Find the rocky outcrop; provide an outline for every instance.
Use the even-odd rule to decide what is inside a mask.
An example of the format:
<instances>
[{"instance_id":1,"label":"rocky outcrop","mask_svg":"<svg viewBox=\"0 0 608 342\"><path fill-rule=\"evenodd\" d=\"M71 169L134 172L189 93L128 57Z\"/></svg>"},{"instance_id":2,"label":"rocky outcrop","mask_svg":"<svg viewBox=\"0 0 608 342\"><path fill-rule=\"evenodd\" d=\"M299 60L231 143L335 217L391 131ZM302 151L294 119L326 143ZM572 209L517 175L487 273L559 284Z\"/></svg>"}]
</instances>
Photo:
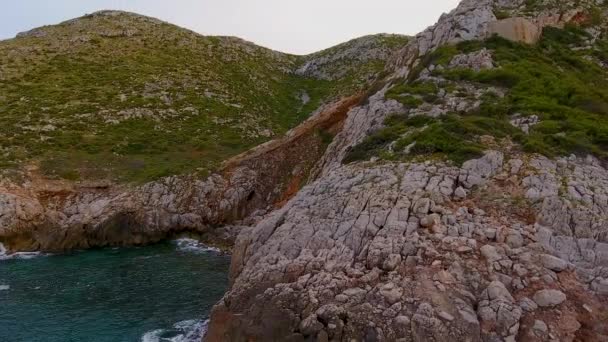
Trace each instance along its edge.
<instances>
[{"instance_id":1,"label":"rocky outcrop","mask_svg":"<svg viewBox=\"0 0 608 342\"><path fill-rule=\"evenodd\" d=\"M0 200L2 204L2 221L0 225L0 241L11 251L58 251L99 246L143 244L158 241L174 233L184 231L201 234L204 238L222 245L228 245L235 231L229 231L227 237L221 232L213 232L213 226L234 219L241 215L240 211L250 192L254 191L251 181L251 170L244 168L234 173L227 179L217 175L203 181L188 177L171 177L134 189L115 186L92 187L63 183L48 188L47 181L26 183L20 187L9 185L0 191Z\"/></svg>"},{"instance_id":2,"label":"rocky outcrop","mask_svg":"<svg viewBox=\"0 0 608 342\"><path fill-rule=\"evenodd\" d=\"M554 9L548 4L548 10L542 12L531 18L521 17L513 17L495 21L490 23L488 29L488 36L497 35L501 37L512 41L533 44L538 42L542 34L544 28L548 26L557 27L562 27L568 23L587 20L586 12L582 7L567 9L569 10L559 9Z\"/></svg>"},{"instance_id":3,"label":"rocky outcrop","mask_svg":"<svg viewBox=\"0 0 608 342\"><path fill-rule=\"evenodd\" d=\"M542 32L541 28L531 21L525 18L507 18L509 19L500 20L490 23L488 31L491 36L495 34L508 40L530 44L536 43L540 38Z\"/></svg>"},{"instance_id":4,"label":"rocky outcrop","mask_svg":"<svg viewBox=\"0 0 608 342\"><path fill-rule=\"evenodd\" d=\"M396 49L404 45L409 37L389 34L379 34L358 38L342 44L304 57L304 62L295 70L296 74L323 80L337 80L357 71L367 63L377 61L385 61L389 59Z\"/></svg>"},{"instance_id":5,"label":"rocky outcrop","mask_svg":"<svg viewBox=\"0 0 608 342\"><path fill-rule=\"evenodd\" d=\"M227 162L223 171L204 180L174 176L133 190L110 187L76 188L7 187L0 197L0 240L13 249L88 246L122 242L140 243L177 231L193 231L229 241L238 232L233 251L229 291L213 310L206 341L514 341L518 340L599 341L608 339L605 320L608 315L608 169L597 158L576 156L554 159L527 153L508 139L500 141L484 135L477 140L486 150L482 157L466 161L460 166L434 158L404 162L378 162L377 158L344 166L344 157L357 144L382 127L389 115L441 117L451 112L467 113L478 109L484 96L504 97L508 90L466 82L459 83L459 95L438 88L435 100L412 109L384 96L396 80L406 82L412 74L419 81L441 84L436 68L467 68L477 71L498 68L489 49L462 53L441 64L422 65L425 55L443 45L483 38L496 33L513 40L533 43L543 26L569 22L569 14L554 15L553 6L540 13L531 13L524 0L464 0L454 11L441 17L438 23L415 37L392 59L388 78L377 83L368 96L356 96L324 109L281 140L270 142ZM298 72L327 79L325 67L333 62L331 56L321 56ZM511 124L527 132L540 121L533 117L514 116ZM495 12L507 8L515 19L499 22ZM335 136L329 147L316 131ZM228 224L239 224L237 228L216 228Z\"/></svg>"},{"instance_id":6,"label":"rocky outcrop","mask_svg":"<svg viewBox=\"0 0 608 342\"><path fill-rule=\"evenodd\" d=\"M608 261L596 257L593 264L580 262L553 249L552 242L570 238L571 232L560 227L562 221L548 221L546 217L558 215L565 210L547 212L547 197L535 196L538 184L529 180L543 175L547 169L536 166L548 162L545 158L489 152L484 158L466 163L461 169L436 163L414 164L364 164L340 167L303 189L292 201L256 226L241 233L236 243L231 272L233 287L214 311L208 340L304 340L308 338L336 340L390 340L475 340L514 339L527 334L533 327L534 318L542 314L544 322L549 322L551 335L561 340L601 327L596 317L574 331L566 331L558 324L564 311L582 323L585 316L581 305L600 305L600 313L606 308L601 292L593 290ZM567 182L578 182L580 188L602 185L608 175L607 170L584 159L561 160L565 170L579 170L563 174ZM583 205L591 222L597 222L595 231L606 229L605 214L608 205L600 201ZM602 237L596 236L584 249L588 255L603 255ZM596 176L580 180L579 175L596 171ZM565 202L574 201L574 194L562 197ZM520 202L524 193L531 202ZM593 271L594 277L579 277ZM595 335L608 333L600 328ZM543 237L550 232L552 239Z\"/></svg>"},{"instance_id":7,"label":"rocky outcrop","mask_svg":"<svg viewBox=\"0 0 608 342\"><path fill-rule=\"evenodd\" d=\"M6 182L0 186L0 240L10 251L28 251L35 250L52 251L99 246L143 244L156 241L181 232L198 234L206 241L226 247L231 245L239 229L231 225L236 224L254 223L265 213L283 205L307 182L312 168L325 151L327 143L320 134L332 135L340 131L348 110L360 101L360 96L353 96L324 107L281 139L269 142L226 162L222 170L206 179L189 176L173 176L135 188L102 183L86 183L78 184L62 181L53 181L33 176L21 186Z\"/></svg>"},{"instance_id":8,"label":"rocky outcrop","mask_svg":"<svg viewBox=\"0 0 608 342\"><path fill-rule=\"evenodd\" d=\"M527 2L520 0L462 0L456 9L447 14L442 15L437 23L417 35L398 53L394 56L388 67L391 71L395 71L395 77L407 77L409 73L420 62L419 58L443 45L454 44L465 41L485 39L495 34L517 42L534 43L538 41L544 27L550 26L563 27L566 23L585 21L589 18L583 5L595 5L594 1L585 1L578 3L570 2L563 4L548 1L543 4L537 4L541 10L530 10ZM511 14L510 18L498 19L494 12L498 10L506 10Z\"/></svg>"},{"instance_id":9,"label":"rocky outcrop","mask_svg":"<svg viewBox=\"0 0 608 342\"><path fill-rule=\"evenodd\" d=\"M487 34L488 30L488 25L497 20L493 12L494 6L494 1L490 0L465 0L460 3L458 7L448 14L442 15L438 23L415 36L400 52L396 54L389 66L390 69L395 70L395 77L406 77L416 64L419 63L419 58L443 45L455 43L468 40L472 40L484 38Z\"/></svg>"},{"instance_id":10,"label":"rocky outcrop","mask_svg":"<svg viewBox=\"0 0 608 342\"><path fill-rule=\"evenodd\" d=\"M403 106L395 100L386 100L384 96L386 89L383 89L372 96L362 105L353 107L347 114L343 130L340 131L329 146L328 149L317 166L317 172L323 175L335 168L340 166L346 154L351 147L360 142L370 133L382 126L385 118L389 115L404 112Z\"/></svg>"},{"instance_id":11,"label":"rocky outcrop","mask_svg":"<svg viewBox=\"0 0 608 342\"><path fill-rule=\"evenodd\" d=\"M317 167L319 178L304 188L283 207L239 234L235 245L231 269L231 289L214 309L206 341L431 341L602 340L608 338L608 330L601 321L608 313L605 249L608 204L604 198L608 171L597 159L572 156L554 160L524 153L511 143L486 139L490 147L483 157L465 162L461 167L434 160L404 163L367 161L343 166L342 161L349 149L382 126L389 114L438 116L449 110L437 106L409 110L385 96L388 85L348 112L343 131L338 134ZM405 78L421 63L422 56L444 44L487 37L495 19L495 6L523 6L523 2L513 1L463 1L457 9L439 19L439 23L413 38L393 60L391 80ZM488 51L456 56L448 65L478 70L496 68ZM476 100L487 91L469 84L467 94ZM433 80L432 70L422 70L417 79ZM478 101L462 105L463 113L477 108ZM505 90L491 89L500 97Z\"/></svg>"}]
</instances>

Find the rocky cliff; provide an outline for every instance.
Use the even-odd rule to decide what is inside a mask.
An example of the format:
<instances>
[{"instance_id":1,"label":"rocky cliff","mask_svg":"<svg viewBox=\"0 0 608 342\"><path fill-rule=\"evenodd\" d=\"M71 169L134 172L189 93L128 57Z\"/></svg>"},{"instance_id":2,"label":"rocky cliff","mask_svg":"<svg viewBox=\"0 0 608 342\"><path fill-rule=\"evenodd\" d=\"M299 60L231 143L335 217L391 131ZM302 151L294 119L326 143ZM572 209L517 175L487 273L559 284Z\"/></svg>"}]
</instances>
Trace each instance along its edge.
<instances>
[{"instance_id":1,"label":"rocky cliff","mask_svg":"<svg viewBox=\"0 0 608 342\"><path fill-rule=\"evenodd\" d=\"M148 243L177 233L199 234L208 241L232 247L231 289L214 308L206 341L604 341L608 338L608 4L604 1L465 0L453 11L440 17L438 23L410 39L381 36L364 38L301 59L259 49L234 39L204 38L172 29L161 36L219 57L238 83L253 81L255 90L277 90L273 97L257 102L261 97L255 93L250 97L223 87L225 74L200 67L195 78L220 87L222 106L216 107L187 98L182 100L201 107L221 111L225 104L231 111L227 115L193 115L214 123L199 127L182 115L169 132L197 128L225 133L227 147L234 135L230 131L240 117L259 119L261 130L300 124L283 135L273 134L210 160L222 163L208 176L188 172L138 184L84 177L78 181L41 173L35 154L21 154L17 136L8 138L3 157L14 165L33 165L24 169L23 179L5 177L0 185L0 241L13 250L58 250L91 246ZM132 14L104 12L56 27L33 30L0 47L0 53L25 44L18 61L42 39L57 34L78 44L112 44L139 34L124 26L133 20ZM12 110L0 113L11 120L12 130L36 141L31 151L70 145L48 131L50 115L5 115L30 112L31 99L16 97L23 89L8 94ZM143 114L113 124L136 134L141 127L152 129L139 137L153 138L171 119L153 111L152 126ZM119 156L146 162L142 141L124 141L118 145L78 144L84 154L111 146ZM144 90L173 100L174 92L128 84L127 107L154 108L176 102L129 102L129 96ZM267 56L246 60L258 73L244 77L232 55ZM60 112L61 127L78 129L79 112ZM11 79L28 70L16 67L1 69L4 78L0 86L13 87ZM280 107L299 107L289 125L279 119L291 116ZM149 18L135 17L140 25L165 25ZM90 38L76 39L70 31L75 25ZM33 89L41 94L57 95L45 87ZM104 134L94 126L91 138ZM155 39L135 40L145 46ZM36 79L14 84L30 86ZM47 98L50 108L62 107ZM216 99L215 90L202 94ZM190 135L195 139L204 135L197 131ZM52 48L63 54L63 45Z\"/></svg>"},{"instance_id":2,"label":"rocky cliff","mask_svg":"<svg viewBox=\"0 0 608 342\"><path fill-rule=\"evenodd\" d=\"M51 251L100 246L149 243L180 233L195 234L210 242L230 247L240 224L255 222L263 214L286 203L309 179L314 166L335 134L340 131L348 110L360 101L361 93L383 68L394 51L407 41L407 37L388 35L369 36L310 56L295 56L269 50L234 37L206 37L152 18L119 11L102 11L56 25L39 28L20 34L14 39L0 42L0 116L3 121L0 137L0 241L11 251L47 250ZM311 70L313 63L324 75L301 70Z\"/></svg>"},{"instance_id":3,"label":"rocky cliff","mask_svg":"<svg viewBox=\"0 0 608 342\"><path fill-rule=\"evenodd\" d=\"M194 175L172 176L136 187L101 181L93 181L76 183L63 180L50 180L40 176L36 169L30 169L24 182L18 185L9 180L0 184L0 241L11 251L58 251L103 246L144 244L158 241L177 234L193 234L210 243L228 248L232 245L240 224L252 224L266 213L283 205L308 181L315 163L323 154L327 146L327 139L340 130L348 110L360 101L361 95L356 95L321 108L307 120L284 137L264 144L226 161L220 170L207 178L200 178Z\"/></svg>"},{"instance_id":4,"label":"rocky cliff","mask_svg":"<svg viewBox=\"0 0 608 342\"><path fill-rule=\"evenodd\" d=\"M501 1L463 1L454 11L441 17L438 23L412 39L393 59L387 70L391 75L377 85L374 94L348 112L344 126L316 167L318 177L284 206L239 234L232 254L231 289L214 309L206 341L605 341L608 337L605 321L608 314L607 289L608 171L606 167L606 75L606 3L601 2Z\"/></svg>"}]
</instances>

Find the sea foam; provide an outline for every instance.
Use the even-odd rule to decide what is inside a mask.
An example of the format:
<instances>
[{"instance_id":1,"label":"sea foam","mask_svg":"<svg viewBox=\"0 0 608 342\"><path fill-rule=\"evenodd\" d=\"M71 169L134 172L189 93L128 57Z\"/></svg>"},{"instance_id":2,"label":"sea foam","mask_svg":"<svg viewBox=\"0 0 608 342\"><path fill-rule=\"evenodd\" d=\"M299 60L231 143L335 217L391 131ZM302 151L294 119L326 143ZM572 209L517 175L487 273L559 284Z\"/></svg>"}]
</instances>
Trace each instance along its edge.
<instances>
[{"instance_id":1,"label":"sea foam","mask_svg":"<svg viewBox=\"0 0 608 342\"><path fill-rule=\"evenodd\" d=\"M40 252L19 252L11 254L8 254L8 252L4 245L0 242L0 261L4 260L19 259L23 259L25 260L34 258L40 256L45 255L47 255Z\"/></svg>"},{"instance_id":2,"label":"sea foam","mask_svg":"<svg viewBox=\"0 0 608 342\"><path fill-rule=\"evenodd\" d=\"M181 238L174 241L177 246L177 250L182 252L197 253L206 253L210 252L219 253L222 251L217 248L207 246L197 240L189 238Z\"/></svg>"},{"instance_id":3,"label":"sea foam","mask_svg":"<svg viewBox=\"0 0 608 342\"><path fill-rule=\"evenodd\" d=\"M187 321L182 321L175 324L172 329L159 329L153 330L144 334L141 339L141 342L197 342L201 340L205 333L206 333L209 321L207 320L185 320Z\"/></svg>"}]
</instances>

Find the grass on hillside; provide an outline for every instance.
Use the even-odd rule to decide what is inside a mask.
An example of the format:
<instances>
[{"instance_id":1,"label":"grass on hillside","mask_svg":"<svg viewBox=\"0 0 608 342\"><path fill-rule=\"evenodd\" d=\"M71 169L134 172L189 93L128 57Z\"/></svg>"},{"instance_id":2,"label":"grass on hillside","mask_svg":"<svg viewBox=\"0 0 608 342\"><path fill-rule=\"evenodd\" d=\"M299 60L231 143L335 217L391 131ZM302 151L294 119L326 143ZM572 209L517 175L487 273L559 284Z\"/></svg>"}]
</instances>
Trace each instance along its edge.
<instances>
[{"instance_id":1,"label":"grass on hillside","mask_svg":"<svg viewBox=\"0 0 608 342\"><path fill-rule=\"evenodd\" d=\"M499 68L477 72L469 69L447 69L434 73L454 83L467 82L497 86L509 89L504 99L487 93L479 110L467 113L454 113L438 119L393 116L386 121L386 128L380 130L352 149L344 162L366 160L373 156L379 156L389 159L410 158L421 155L435 155L444 156L458 164L481 155L483 149L478 138L482 135L490 135L498 138L509 137L528 152L539 153L552 157L571 154L592 154L603 159L608 158L608 70L598 64L598 60L604 60L608 53L606 37L590 49L572 49L585 46L589 36L585 31L575 26L563 29L546 28L540 42L534 46L515 43L496 37L481 42L477 41L442 47L424 58L425 67L432 63L446 65L455 54L475 51L485 47L491 50ZM509 123L509 118L516 113L524 115L539 115L541 123L531 128L529 136L524 134ZM414 93L421 87L415 83L396 86L387 96L392 97L403 92ZM409 154L404 154L402 149L415 142ZM389 145L397 152L388 153ZM421 89L432 89L427 86Z\"/></svg>"},{"instance_id":2,"label":"grass on hillside","mask_svg":"<svg viewBox=\"0 0 608 342\"><path fill-rule=\"evenodd\" d=\"M300 77L290 72L303 58L278 53L230 38L200 36L172 25L124 16L110 18L89 16L72 23L66 23L47 28L47 35L41 38L27 37L0 42L0 171L18 169L29 163L39 163L45 176L77 180L107 178L125 182L144 182L168 175L195 172L205 174L216 169L226 159L284 133L304 120L322 103L360 85L357 78L363 73L376 71L378 60L360 66L357 73L333 82ZM126 29L138 32L131 37L98 34L97 31L121 32ZM304 92L311 99L306 103L301 102Z\"/></svg>"}]
</instances>

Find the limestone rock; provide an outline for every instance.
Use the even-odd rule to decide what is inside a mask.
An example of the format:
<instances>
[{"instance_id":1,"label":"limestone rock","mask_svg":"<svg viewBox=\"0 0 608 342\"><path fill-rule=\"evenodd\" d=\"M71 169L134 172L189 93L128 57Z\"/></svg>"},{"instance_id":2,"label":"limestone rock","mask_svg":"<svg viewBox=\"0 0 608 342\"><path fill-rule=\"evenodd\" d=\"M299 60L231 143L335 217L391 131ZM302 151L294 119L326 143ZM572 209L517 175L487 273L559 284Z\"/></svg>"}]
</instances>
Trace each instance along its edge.
<instances>
[{"instance_id":1,"label":"limestone rock","mask_svg":"<svg viewBox=\"0 0 608 342\"><path fill-rule=\"evenodd\" d=\"M547 268L552 270L558 272L564 271L568 266L567 262L561 259L551 255L544 254L540 256L542 265Z\"/></svg>"},{"instance_id":2,"label":"limestone rock","mask_svg":"<svg viewBox=\"0 0 608 342\"><path fill-rule=\"evenodd\" d=\"M534 294L533 298L536 303L541 307L550 307L558 305L562 303L566 300L566 295L562 292L558 290L539 290Z\"/></svg>"},{"instance_id":3,"label":"limestone rock","mask_svg":"<svg viewBox=\"0 0 608 342\"><path fill-rule=\"evenodd\" d=\"M458 55L456 56L450 61L449 66L451 68L466 68L471 69L477 71L490 69L494 68L494 65L491 52L484 48L482 50L468 54Z\"/></svg>"},{"instance_id":4,"label":"limestone rock","mask_svg":"<svg viewBox=\"0 0 608 342\"><path fill-rule=\"evenodd\" d=\"M495 34L501 37L512 41L530 44L536 43L540 38L542 31L537 24L523 17L516 17L496 21L489 24L488 32L490 36Z\"/></svg>"}]
</instances>

